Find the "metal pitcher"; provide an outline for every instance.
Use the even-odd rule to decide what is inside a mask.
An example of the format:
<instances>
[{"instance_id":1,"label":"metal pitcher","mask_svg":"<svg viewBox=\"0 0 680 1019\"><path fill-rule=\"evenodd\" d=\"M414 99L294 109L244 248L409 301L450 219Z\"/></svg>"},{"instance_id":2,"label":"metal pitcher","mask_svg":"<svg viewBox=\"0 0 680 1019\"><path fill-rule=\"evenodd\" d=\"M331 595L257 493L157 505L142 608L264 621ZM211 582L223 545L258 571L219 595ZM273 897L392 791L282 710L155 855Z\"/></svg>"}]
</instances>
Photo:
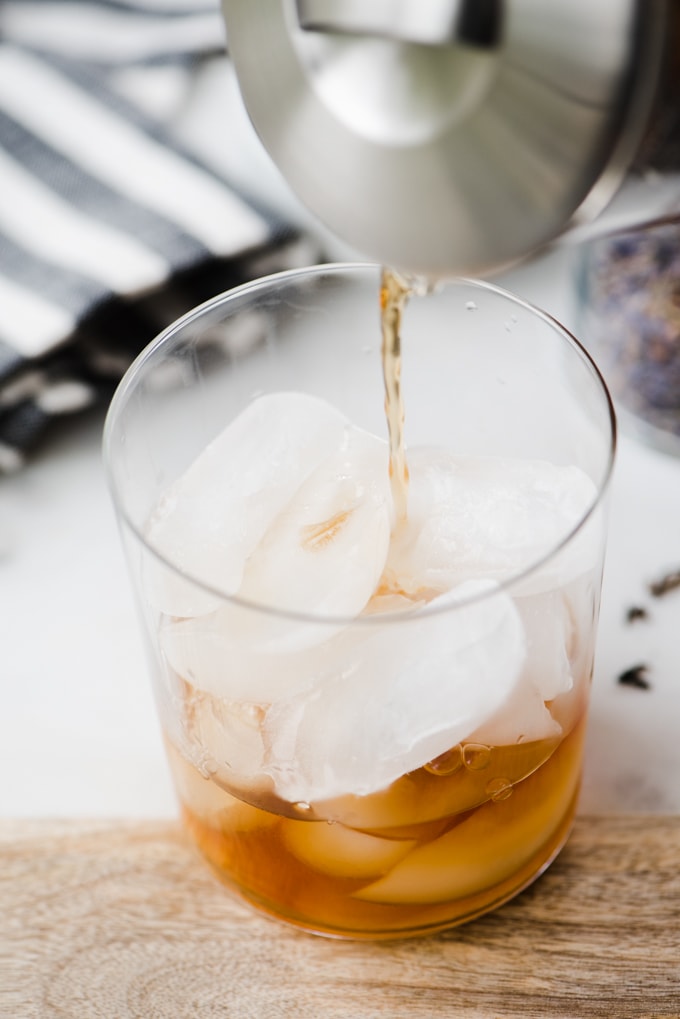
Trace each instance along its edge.
<instances>
[{"instance_id":1,"label":"metal pitcher","mask_svg":"<svg viewBox=\"0 0 680 1019\"><path fill-rule=\"evenodd\" d=\"M486 275L528 256L568 231L599 216L626 179L643 187L627 218L650 216L680 203L675 171L680 169L680 0L223 0L228 44L248 113L272 158L299 198L333 233L370 258L402 270L434 278L462 274Z\"/></svg>"}]
</instances>

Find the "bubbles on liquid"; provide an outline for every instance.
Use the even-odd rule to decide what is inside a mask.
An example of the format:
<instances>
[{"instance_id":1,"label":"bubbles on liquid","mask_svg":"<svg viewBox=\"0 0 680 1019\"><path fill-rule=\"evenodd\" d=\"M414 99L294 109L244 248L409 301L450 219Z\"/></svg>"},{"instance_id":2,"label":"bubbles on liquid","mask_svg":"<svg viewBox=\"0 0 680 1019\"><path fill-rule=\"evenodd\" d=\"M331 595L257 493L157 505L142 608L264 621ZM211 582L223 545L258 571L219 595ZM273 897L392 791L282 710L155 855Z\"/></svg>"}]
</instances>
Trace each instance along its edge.
<instances>
[{"instance_id":1,"label":"bubbles on liquid","mask_svg":"<svg viewBox=\"0 0 680 1019\"><path fill-rule=\"evenodd\" d=\"M504 324L505 329L507 332L511 332L517 324L518 320L517 316L513 314L509 318Z\"/></svg>"},{"instance_id":2,"label":"bubbles on liquid","mask_svg":"<svg viewBox=\"0 0 680 1019\"><path fill-rule=\"evenodd\" d=\"M424 766L425 770L436 776L442 777L446 777L451 775L458 771L463 765L463 749L459 743L457 745L435 758Z\"/></svg>"},{"instance_id":3,"label":"bubbles on liquid","mask_svg":"<svg viewBox=\"0 0 680 1019\"><path fill-rule=\"evenodd\" d=\"M491 780L487 783L485 790L488 795L492 801L501 801L507 799L512 793L513 789L512 784L508 779L499 777Z\"/></svg>"},{"instance_id":4,"label":"bubbles on liquid","mask_svg":"<svg viewBox=\"0 0 680 1019\"><path fill-rule=\"evenodd\" d=\"M468 743L463 746L463 761L466 768L472 771L480 771L485 769L489 765L491 756L491 751L489 746L482 744Z\"/></svg>"},{"instance_id":5,"label":"bubbles on liquid","mask_svg":"<svg viewBox=\"0 0 680 1019\"><path fill-rule=\"evenodd\" d=\"M465 306L466 310L471 312L475 311L479 308L478 307L475 301L470 300L466 302Z\"/></svg>"}]
</instances>

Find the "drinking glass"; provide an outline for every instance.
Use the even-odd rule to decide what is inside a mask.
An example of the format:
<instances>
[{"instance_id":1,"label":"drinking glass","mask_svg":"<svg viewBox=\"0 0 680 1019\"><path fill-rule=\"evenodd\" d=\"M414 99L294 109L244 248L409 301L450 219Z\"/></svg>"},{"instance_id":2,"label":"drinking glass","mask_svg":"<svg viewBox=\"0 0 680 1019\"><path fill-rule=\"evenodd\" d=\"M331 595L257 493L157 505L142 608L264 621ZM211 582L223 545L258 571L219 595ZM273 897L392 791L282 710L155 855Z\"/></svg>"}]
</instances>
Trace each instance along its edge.
<instances>
[{"instance_id":1,"label":"drinking glass","mask_svg":"<svg viewBox=\"0 0 680 1019\"><path fill-rule=\"evenodd\" d=\"M404 576L426 564L418 590L386 582L385 549L397 543L398 527L378 492L389 491L379 306L380 268L372 265L325 265L270 276L216 297L170 326L132 364L112 401L105 429L105 461L147 648L150 673L182 817L192 839L221 881L264 912L312 932L356 938L402 937L444 929L497 907L532 882L552 861L568 837L578 797L605 544L607 493L615 449L615 419L606 387L588 354L556 320L493 285L458 279L410 301L403 317L401 378L410 482L408 507L418 539L402 542ZM326 469L320 452L327 429L340 428L344 457L355 456L360 482L348 471ZM346 589L368 570L378 579L359 612L342 610ZM314 499L324 506L350 485L352 506L314 523Z\"/></svg>"}]
</instances>

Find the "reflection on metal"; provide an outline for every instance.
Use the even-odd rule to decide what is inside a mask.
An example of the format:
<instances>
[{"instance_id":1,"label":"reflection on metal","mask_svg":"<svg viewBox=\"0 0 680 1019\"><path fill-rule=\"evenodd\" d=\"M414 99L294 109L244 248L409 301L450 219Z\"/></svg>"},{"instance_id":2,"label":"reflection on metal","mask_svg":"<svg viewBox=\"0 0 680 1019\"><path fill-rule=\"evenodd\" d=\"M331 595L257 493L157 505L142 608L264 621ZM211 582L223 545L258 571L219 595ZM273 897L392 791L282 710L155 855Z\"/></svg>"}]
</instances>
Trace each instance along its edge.
<instances>
[{"instance_id":1,"label":"reflection on metal","mask_svg":"<svg viewBox=\"0 0 680 1019\"><path fill-rule=\"evenodd\" d=\"M383 38L436 46L450 45L456 42L482 47L493 47L499 43L501 32L503 0L418 0L417 4L408 0L345 0L297 0L296 5L300 27L309 30L378 36Z\"/></svg>"},{"instance_id":2,"label":"reflection on metal","mask_svg":"<svg viewBox=\"0 0 680 1019\"><path fill-rule=\"evenodd\" d=\"M668 153L668 116L673 114L677 141L680 0L417 0L223 0L229 43L247 109L263 141L285 178L311 211L337 235L376 261L426 275L485 274L526 256L574 225L597 215L617 189L636 155L648 161Z\"/></svg>"}]
</instances>

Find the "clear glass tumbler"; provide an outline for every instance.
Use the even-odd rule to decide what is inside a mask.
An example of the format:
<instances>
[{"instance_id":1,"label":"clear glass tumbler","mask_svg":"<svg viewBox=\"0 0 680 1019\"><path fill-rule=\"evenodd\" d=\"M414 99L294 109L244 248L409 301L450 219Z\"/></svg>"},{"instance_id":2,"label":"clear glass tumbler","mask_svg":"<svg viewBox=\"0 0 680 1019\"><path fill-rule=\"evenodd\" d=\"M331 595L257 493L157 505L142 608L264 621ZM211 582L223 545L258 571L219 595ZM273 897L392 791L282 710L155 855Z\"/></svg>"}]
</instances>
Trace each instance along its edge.
<instances>
[{"instance_id":1,"label":"clear glass tumbler","mask_svg":"<svg viewBox=\"0 0 680 1019\"><path fill-rule=\"evenodd\" d=\"M403 320L402 369L409 488L406 520L396 520L390 500L379 313L380 269L368 264L302 269L256 281L210 301L169 327L132 365L113 400L105 429L105 457L123 542L148 646L154 689L181 811L189 834L221 880L263 911L310 931L348 937L383 938L425 933L464 922L505 902L540 875L568 837L578 795L605 544L605 502L616 444L613 407L599 373L578 342L550 317L492 285L458 280L410 301Z\"/></svg>"}]
</instances>

